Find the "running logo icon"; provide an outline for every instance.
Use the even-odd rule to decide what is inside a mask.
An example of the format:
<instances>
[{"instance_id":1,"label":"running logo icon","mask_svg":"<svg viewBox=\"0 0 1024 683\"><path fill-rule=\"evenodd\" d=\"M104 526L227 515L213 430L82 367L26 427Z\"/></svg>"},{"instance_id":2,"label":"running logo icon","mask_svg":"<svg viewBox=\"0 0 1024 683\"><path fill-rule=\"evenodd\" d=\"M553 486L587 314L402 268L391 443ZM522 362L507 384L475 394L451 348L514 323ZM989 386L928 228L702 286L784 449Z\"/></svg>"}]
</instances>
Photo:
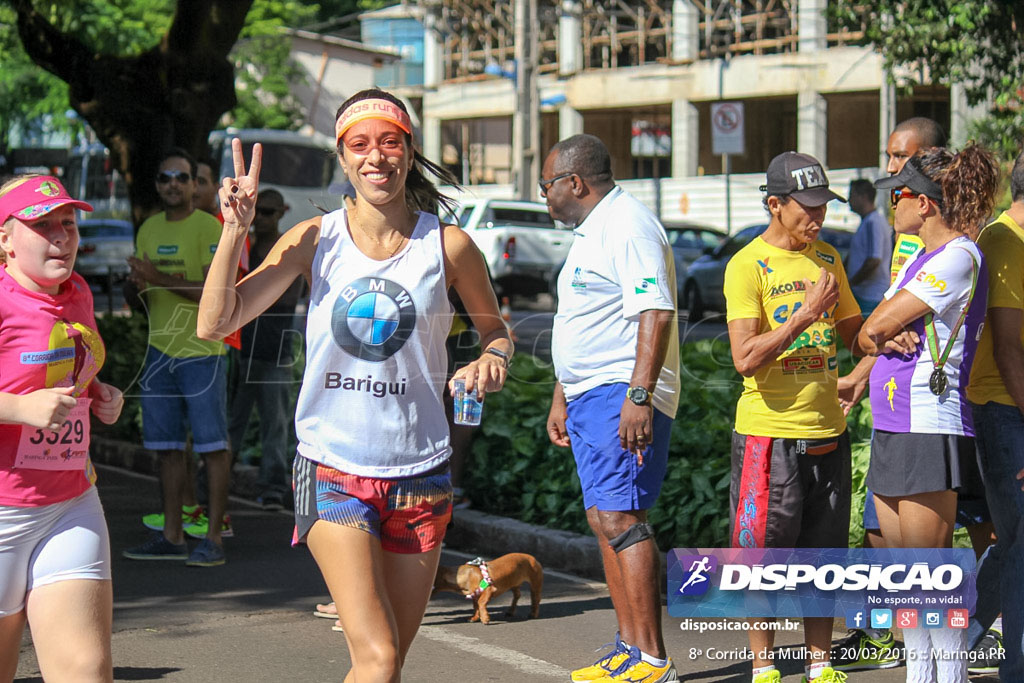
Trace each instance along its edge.
<instances>
[{"instance_id":1,"label":"running logo icon","mask_svg":"<svg viewBox=\"0 0 1024 683\"><path fill-rule=\"evenodd\" d=\"M679 589L679 594L687 596L704 595L711 586L710 575L716 572L718 567L718 558L710 555L692 555L680 557L680 565L685 571L682 584Z\"/></svg>"},{"instance_id":2,"label":"running logo icon","mask_svg":"<svg viewBox=\"0 0 1024 683\"><path fill-rule=\"evenodd\" d=\"M386 360L399 351L411 335L416 323L415 305L407 290L393 281L381 278L365 277L352 282L343 288L334 305L331 324L333 336L339 347L361 360L379 362Z\"/></svg>"}]
</instances>

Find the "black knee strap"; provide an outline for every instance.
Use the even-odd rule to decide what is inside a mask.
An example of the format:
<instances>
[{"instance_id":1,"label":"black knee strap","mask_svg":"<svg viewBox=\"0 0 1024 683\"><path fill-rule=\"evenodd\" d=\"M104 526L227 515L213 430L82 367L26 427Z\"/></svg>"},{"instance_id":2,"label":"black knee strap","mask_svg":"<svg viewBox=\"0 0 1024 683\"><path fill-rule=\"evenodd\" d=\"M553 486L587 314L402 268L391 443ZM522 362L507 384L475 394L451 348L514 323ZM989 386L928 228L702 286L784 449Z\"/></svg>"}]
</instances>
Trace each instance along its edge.
<instances>
[{"instance_id":1,"label":"black knee strap","mask_svg":"<svg viewBox=\"0 0 1024 683\"><path fill-rule=\"evenodd\" d=\"M654 537L654 531L650 524L645 522L641 522L632 525L623 533L608 541L609 545L616 553L620 553L624 550L635 544Z\"/></svg>"}]
</instances>

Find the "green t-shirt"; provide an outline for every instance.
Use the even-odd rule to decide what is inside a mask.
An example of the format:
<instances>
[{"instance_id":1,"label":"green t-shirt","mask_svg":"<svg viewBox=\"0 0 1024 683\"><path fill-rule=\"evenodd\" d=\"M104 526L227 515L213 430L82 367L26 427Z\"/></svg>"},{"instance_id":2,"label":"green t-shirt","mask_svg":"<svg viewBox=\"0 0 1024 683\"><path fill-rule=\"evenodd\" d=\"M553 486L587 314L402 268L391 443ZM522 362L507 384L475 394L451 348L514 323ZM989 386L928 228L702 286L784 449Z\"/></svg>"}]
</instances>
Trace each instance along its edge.
<instances>
[{"instance_id":1,"label":"green t-shirt","mask_svg":"<svg viewBox=\"0 0 1024 683\"><path fill-rule=\"evenodd\" d=\"M141 227L136 238L136 257L141 258L147 256L159 271L181 277L188 281L204 281L204 267L211 263L221 234L221 226L217 219L203 211L195 210L191 215L181 221L168 221L164 212L148 218ZM151 287L146 290L150 330L149 343L164 354L178 358L186 358L219 355L225 353L223 342L201 340L196 336L198 303L162 288Z\"/></svg>"}]
</instances>

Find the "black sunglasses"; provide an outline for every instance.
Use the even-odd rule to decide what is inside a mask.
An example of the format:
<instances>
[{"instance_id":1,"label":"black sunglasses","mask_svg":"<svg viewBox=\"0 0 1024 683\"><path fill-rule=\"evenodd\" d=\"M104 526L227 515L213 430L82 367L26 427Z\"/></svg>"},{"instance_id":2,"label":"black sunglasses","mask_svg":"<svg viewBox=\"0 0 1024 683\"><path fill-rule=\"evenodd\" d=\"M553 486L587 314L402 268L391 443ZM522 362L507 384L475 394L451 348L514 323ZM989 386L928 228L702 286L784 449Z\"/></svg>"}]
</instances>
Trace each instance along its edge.
<instances>
[{"instance_id":1,"label":"black sunglasses","mask_svg":"<svg viewBox=\"0 0 1024 683\"><path fill-rule=\"evenodd\" d=\"M270 207L256 207L255 211L259 216L269 217L275 215L279 210L278 208Z\"/></svg>"},{"instance_id":2,"label":"black sunglasses","mask_svg":"<svg viewBox=\"0 0 1024 683\"><path fill-rule=\"evenodd\" d=\"M547 180L540 180L538 184L540 191L540 196L545 197L548 190L552 184L558 180L577 174L573 172L568 172L556 176Z\"/></svg>"},{"instance_id":3,"label":"black sunglasses","mask_svg":"<svg viewBox=\"0 0 1024 683\"><path fill-rule=\"evenodd\" d=\"M180 183L186 183L190 181L192 177L190 173L180 171L170 170L161 172L156 176L156 181L161 184L165 184L169 183L173 180L176 180Z\"/></svg>"}]
</instances>

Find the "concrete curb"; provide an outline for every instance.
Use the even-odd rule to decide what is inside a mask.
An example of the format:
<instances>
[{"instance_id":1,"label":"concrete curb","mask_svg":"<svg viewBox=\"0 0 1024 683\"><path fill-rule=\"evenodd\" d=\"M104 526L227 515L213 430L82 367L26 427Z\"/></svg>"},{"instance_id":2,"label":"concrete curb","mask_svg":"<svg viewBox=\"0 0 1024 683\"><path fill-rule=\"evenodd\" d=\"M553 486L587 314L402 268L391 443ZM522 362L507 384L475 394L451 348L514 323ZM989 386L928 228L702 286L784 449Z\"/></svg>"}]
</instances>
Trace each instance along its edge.
<instances>
[{"instance_id":1,"label":"concrete curb","mask_svg":"<svg viewBox=\"0 0 1024 683\"><path fill-rule=\"evenodd\" d=\"M594 537L548 528L473 510L455 510L452 525L446 536L446 544L458 549L480 554L486 557L495 557L511 552L531 553L545 568L562 570L582 577L600 580L604 578L599 548ZM152 475L159 475L158 456L140 445L94 435L91 442L91 455L94 462ZM257 485L258 467L236 465L232 474L231 494L255 500L259 493Z\"/></svg>"}]
</instances>

